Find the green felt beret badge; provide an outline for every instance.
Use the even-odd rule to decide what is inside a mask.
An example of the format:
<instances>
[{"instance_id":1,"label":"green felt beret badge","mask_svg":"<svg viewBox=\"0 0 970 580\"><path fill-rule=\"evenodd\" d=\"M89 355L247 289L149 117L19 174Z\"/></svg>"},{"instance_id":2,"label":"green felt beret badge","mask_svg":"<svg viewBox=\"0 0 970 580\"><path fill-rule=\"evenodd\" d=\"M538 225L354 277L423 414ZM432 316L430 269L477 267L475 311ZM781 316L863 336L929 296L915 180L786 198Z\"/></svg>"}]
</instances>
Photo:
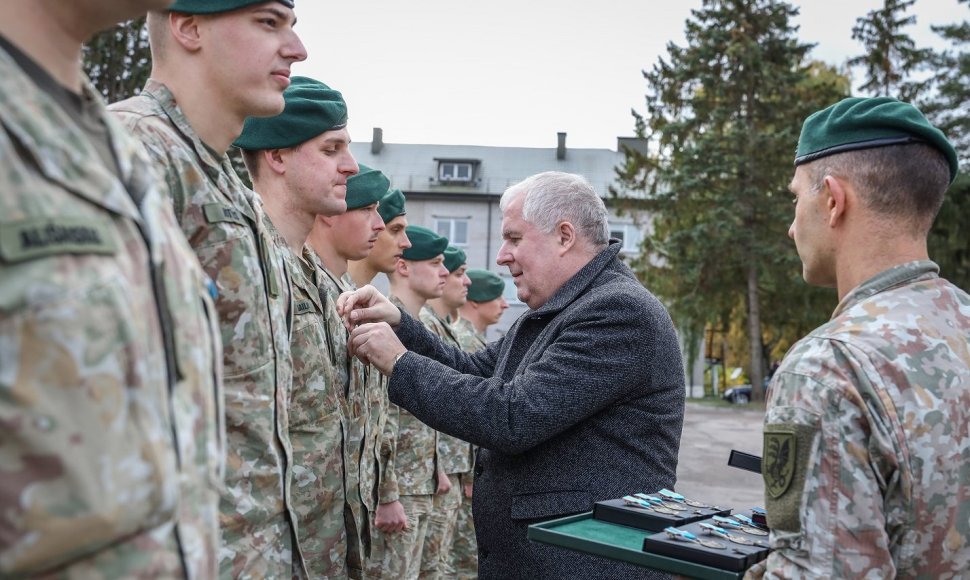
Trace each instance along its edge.
<instances>
[{"instance_id":1,"label":"green felt beret badge","mask_svg":"<svg viewBox=\"0 0 970 580\"><path fill-rule=\"evenodd\" d=\"M347 123L347 107L341 93L314 79L299 76L291 78L291 83L283 93L285 104L283 112L273 117L250 117L246 119L241 135L234 143L238 148L249 150L285 149L301 144L328 131L343 128Z\"/></svg>"},{"instance_id":2,"label":"green felt beret badge","mask_svg":"<svg viewBox=\"0 0 970 580\"><path fill-rule=\"evenodd\" d=\"M403 251L402 256L405 260L420 261L433 259L439 255L443 254L448 245L448 239L426 228L419 226L409 225L405 231L411 243L411 247Z\"/></svg>"},{"instance_id":3,"label":"green felt beret badge","mask_svg":"<svg viewBox=\"0 0 970 580\"><path fill-rule=\"evenodd\" d=\"M380 201L378 211L386 225L395 218L406 214L405 207L405 198L403 192L399 189L392 189Z\"/></svg>"},{"instance_id":4,"label":"green felt beret badge","mask_svg":"<svg viewBox=\"0 0 970 580\"><path fill-rule=\"evenodd\" d=\"M796 166L838 153L905 143L922 143L932 146L941 152L949 163L951 183L958 173L958 158L955 150L942 131L932 125L915 106L888 97L870 98L848 98L809 116L803 124L795 159Z\"/></svg>"},{"instance_id":5,"label":"green felt beret badge","mask_svg":"<svg viewBox=\"0 0 970 580\"><path fill-rule=\"evenodd\" d=\"M449 272L453 272L466 263L466 255L463 250L454 246L448 246L444 252L444 264Z\"/></svg>"},{"instance_id":6,"label":"green felt beret badge","mask_svg":"<svg viewBox=\"0 0 970 580\"><path fill-rule=\"evenodd\" d=\"M378 202L387 194L390 183L387 177L379 170L360 165L358 173L348 178L346 201L348 210L363 208Z\"/></svg>"},{"instance_id":7,"label":"green felt beret badge","mask_svg":"<svg viewBox=\"0 0 970 580\"><path fill-rule=\"evenodd\" d=\"M226 12L252 5L266 2L268 0L177 0L170 6L169 10L176 12L191 14L212 14ZM294 8L294 0L275 0L278 2L290 8Z\"/></svg>"},{"instance_id":8,"label":"green felt beret badge","mask_svg":"<svg viewBox=\"0 0 970 580\"><path fill-rule=\"evenodd\" d=\"M470 269L465 272L471 280L471 284L468 289L467 299L474 302L487 302L502 296L505 288L505 284L501 277L493 272L482 269Z\"/></svg>"}]
</instances>

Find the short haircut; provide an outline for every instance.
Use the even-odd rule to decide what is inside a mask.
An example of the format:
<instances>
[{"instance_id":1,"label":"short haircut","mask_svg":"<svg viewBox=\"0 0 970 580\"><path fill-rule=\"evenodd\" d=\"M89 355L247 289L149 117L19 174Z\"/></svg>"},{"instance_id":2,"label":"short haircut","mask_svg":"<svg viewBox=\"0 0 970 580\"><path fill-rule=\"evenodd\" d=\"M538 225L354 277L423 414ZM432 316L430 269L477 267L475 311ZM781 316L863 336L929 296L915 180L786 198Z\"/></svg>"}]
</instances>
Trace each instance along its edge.
<instances>
[{"instance_id":1,"label":"short haircut","mask_svg":"<svg viewBox=\"0 0 970 580\"><path fill-rule=\"evenodd\" d=\"M151 55L153 62L160 62L164 59L167 48L168 41L168 12L158 11L150 11L147 15L146 27L147 27Z\"/></svg>"},{"instance_id":2,"label":"short haircut","mask_svg":"<svg viewBox=\"0 0 970 580\"><path fill-rule=\"evenodd\" d=\"M251 181L255 182L258 178L260 162L261 164L262 150L254 150L242 149L240 148L242 160L250 175ZM292 147L284 149L288 151L299 151L305 142Z\"/></svg>"},{"instance_id":3,"label":"short haircut","mask_svg":"<svg viewBox=\"0 0 970 580\"><path fill-rule=\"evenodd\" d=\"M596 247L602 247L608 244L609 238L608 214L604 203L589 182L581 175L559 172L544 172L530 177L509 187L503 194L500 201L500 208L503 212L516 199L524 193L522 215L523 219L532 224L542 233L551 233L559 223L567 221L573 224L579 234Z\"/></svg>"},{"instance_id":4,"label":"short haircut","mask_svg":"<svg viewBox=\"0 0 970 580\"><path fill-rule=\"evenodd\" d=\"M850 151L821 158L806 165L814 192L820 190L825 176L830 175L848 180L854 186L866 208L882 216L906 221L912 224L915 233L922 234L928 232L942 204L950 179L949 165L943 154L929 145L919 143L894 145Z\"/></svg>"}]
</instances>

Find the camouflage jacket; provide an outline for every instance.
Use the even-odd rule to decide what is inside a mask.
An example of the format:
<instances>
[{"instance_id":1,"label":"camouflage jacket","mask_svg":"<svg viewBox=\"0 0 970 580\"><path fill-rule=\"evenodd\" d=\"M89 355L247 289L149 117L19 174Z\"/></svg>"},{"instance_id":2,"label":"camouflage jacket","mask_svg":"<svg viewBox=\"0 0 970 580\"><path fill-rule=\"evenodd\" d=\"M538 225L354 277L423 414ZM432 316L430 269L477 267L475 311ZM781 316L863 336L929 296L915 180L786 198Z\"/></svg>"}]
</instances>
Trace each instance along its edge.
<instances>
[{"instance_id":1,"label":"camouflage jacket","mask_svg":"<svg viewBox=\"0 0 970 580\"><path fill-rule=\"evenodd\" d=\"M433 495L437 489L437 469L438 465L437 432L423 423L407 410L389 402L388 414L385 435L391 442L390 460L387 470L393 473L393 480L396 485L386 481L381 490L381 504L398 500L400 495ZM389 298L391 303L403 310L405 305L392 294Z\"/></svg>"},{"instance_id":2,"label":"camouflage jacket","mask_svg":"<svg viewBox=\"0 0 970 580\"><path fill-rule=\"evenodd\" d=\"M477 331L473 324L466 319L460 317L452 323L452 328L458 340L460 348L467 352L475 352L484 348L488 345L485 335Z\"/></svg>"},{"instance_id":3,"label":"camouflage jacket","mask_svg":"<svg viewBox=\"0 0 970 580\"><path fill-rule=\"evenodd\" d=\"M488 345L484 334L477 331L472 322L460 317L452 323L452 328L458 340L460 347L467 352L475 352L484 348ZM470 470L462 475L462 481L464 485L472 482L474 478L474 466L476 455L476 447L469 443L470 455Z\"/></svg>"},{"instance_id":4,"label":"camouflage jacket","mask_svg":"<svg viewBox=\"0 0 970 580\"><path fill-rule=\"evenodd\" d=\"M298 543L311 578L346 576L347 534L344 518L345 496L342 474L344 470L343 453L345 423L343 399L332 365L333 346L327 339L326 302L317 289L324 275L316 264L316 256L307 247L299 258L280 240L293 286L294 321L291 346L294 368L293 387L289 405L289 426L293 455L293 471L292 500L298 519Z\"/></svg>"},{"instance_id":5,"label":"camouflage jacket","mask_svg":"<svg viewBox=\"0 0 970 580\"><path fill-rule=\"evenodd\" d=\"M455 437L438 432L438 445L439 467L445 474L458 474L470 472L472 467L471 456L471 447L469 443ZM449 323L439 317L430 306L425 305L420 312L420 318L423 324L445 343L459 347L461 346L457 336Z\"/></svg>"},{"instance_id":6,"label":"camouflage jacket","mask_svg":"<svg viewBox=\"0 0 970 580\"><path fill-rule=\"evenodd\" d=\"M287 403L291 386L290 325L290 288L281 256L266 226L267 219L255 194L241 183L225 154L219 159L201 142L176 104L172 93L163 85L150 79L140 95L110 106L143 143L151 158L162 168L178 221L207 274L215 281L218 292L216 303L224 349L226 426L228 440L226 490L222 497L220 518L223 545L219 559L222 575L289 575L291 571L295 517L289 504L291 453L288 435Z\"/></svg>"},{"instance_id":7,"label":"camouflage jacket","mask_svg":"<svg viewBox=\"0 0 970 580\"><path fill-rule=\"evenodd\" d=\"M328 344L332 346L330 363L333 370L345 418L344 445L344 472L347 504L353 515L354 529L349 529L351 548L360 551L351 555L350 561L362 568L364 555L369 554L370 537L368 508L361 493L361 464L366 424L368 416L368 405L365 391L368 368L359 360L349 355L347 343L349 335L336 308L337 297L343 292L353 288L353 283L348 273L338 279L319 261L318 266L322 274L319 278L318 289L321 300L325 303L327 338Z\"/></svg>"},{"instance_id":8,"label":"camouflage jacket","mask_svg":"<svg viewBox=\"0 0 970 580\"><path fill-rule=\"evenodd\" d=\"M846 295L830 320L791 348L770 386L765 424L764 478L773 552L767 562L767 577L900 578L954 578L966 574L970 556L970 409L970 296L937 275L938 267L930 261L907 263L878 274Z\"/></svg>"},{"instance_id":9,"label":"camouflage jacket","mask_svg":"<svg viewBox=\"0 0 970 580\"><path fill-rule=\"evenodd\" d=\"M101 578L214 577L218 562L218 498L224 473L225 430L222 421L221 348L208 281L183 236L161 189L161 182L138 142L107 114L95 89L86 82L83 90L107 128L122 180L103 161L75 121L0 49L0 282L0 577L41 574L46 577Z\"/></svg>"}]
</instances>

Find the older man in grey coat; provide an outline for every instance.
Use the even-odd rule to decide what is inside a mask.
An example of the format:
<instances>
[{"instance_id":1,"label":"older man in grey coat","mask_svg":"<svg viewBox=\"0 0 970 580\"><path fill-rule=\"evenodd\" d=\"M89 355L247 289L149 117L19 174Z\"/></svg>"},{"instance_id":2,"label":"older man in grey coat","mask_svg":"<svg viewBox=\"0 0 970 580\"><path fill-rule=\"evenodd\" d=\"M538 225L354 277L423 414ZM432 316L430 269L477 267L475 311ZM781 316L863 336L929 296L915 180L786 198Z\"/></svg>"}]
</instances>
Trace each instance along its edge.
<instances>
[{"instance_id":1,"label":"older man in grey coat","mask_svg":"<svg viewBox=\"0 0 970 580\"><path fill-rule=\"evenodd\" d=\"M497 262L509 268L520 299L530 307L504 338L471 355L441 342L417 321L390 305L377 291L367 287L341 296L341 309L355 327L351 348L390 377L389 398L432 427L478 445L473 512L478 541L481 578L610 578L653 577L648 572L628 565L529 541L526 536L529 523L589 510L595 501L674 486L684 407L684 372L676 334L667 311L619 258L620 243L608 241L607 211L601 199L582 176L550 172L532 176L503 193L503 242Z\"/></svg>"}]
</instances>

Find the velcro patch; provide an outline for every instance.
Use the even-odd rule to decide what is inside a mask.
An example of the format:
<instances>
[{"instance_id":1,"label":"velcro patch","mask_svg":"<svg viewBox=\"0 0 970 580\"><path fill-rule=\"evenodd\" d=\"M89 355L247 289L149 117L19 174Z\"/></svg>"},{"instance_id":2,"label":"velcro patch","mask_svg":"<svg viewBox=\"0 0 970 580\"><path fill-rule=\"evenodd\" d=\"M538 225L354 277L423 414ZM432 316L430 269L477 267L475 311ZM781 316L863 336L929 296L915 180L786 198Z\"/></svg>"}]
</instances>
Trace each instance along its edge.
<instances>
[{"instance_id":1,"label":"velcro patch","mask_svg":"<svg viewBox=\"0 0 970 580\"><path fill-rule=\"evenodd\" d=\"M226 222L235 223L241 225L247 225L245 218L239 210L230 205L218 202L205 204L203 207L204 214L208 223L213 223Z\"/></svg>"},{"instance_id":2,"label":"velcro patch","mask_svg":"<svg viewBox=\"0 0 970 580\"><path fill-rule=\"evenodd\" d=\"M793 424L765 424L764 433L764 453L762 471L765 486L767 519L770 528L789 532L799 532L801 527L800 515L801 501L809 468L809 459L812 453L813 441L818 429L817 425Z\"/></svg>"},{"instance_id":3,"label":"velcro patch","mask_svg":"<svg viewBox=\"0 0 970 580\"><path fill-rule=\"evenodd\" d=\"M93 221L89 218L50 217L0 223L0 256L5 261L10 263L30 260L51 255L64 254L95 254L112 255L118 250L111 233L110 223Z\"/></svg>"}]
</instances>

